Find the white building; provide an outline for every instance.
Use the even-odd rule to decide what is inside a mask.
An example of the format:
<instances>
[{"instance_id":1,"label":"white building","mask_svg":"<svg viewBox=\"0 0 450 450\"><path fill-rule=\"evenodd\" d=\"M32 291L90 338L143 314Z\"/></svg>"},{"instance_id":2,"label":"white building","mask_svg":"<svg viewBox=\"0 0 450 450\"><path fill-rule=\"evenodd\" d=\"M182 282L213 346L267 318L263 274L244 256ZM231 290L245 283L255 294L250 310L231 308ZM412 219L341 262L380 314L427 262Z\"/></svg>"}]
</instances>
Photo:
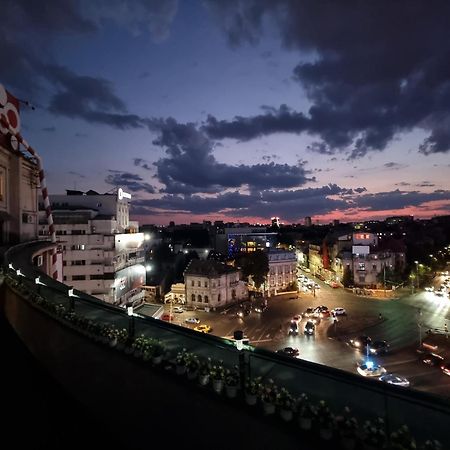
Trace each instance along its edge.
<instances>
[{"instance_id":1,"label":"white building","mask_svg":"<svg viewBox=\"0 0 450 450\"><path fill-rule=\"evenodd\" d=\"M186 268L184 275L186 294L185 298L187 306L199 308L213 309L248 299L248 289L245 283L240 280L240 270L220 262L209 260L201 260L193 259Z\"/></svg>"},{"instance_id":2,"label":"white building","mask_svg":"<svg viewBox=\"0 0 450 450\"><path fill-rule=\"evenodd\" d=\"M295 252L282 249L270 249L267 254L268 255L269 269L268 277L266 287L270 296L275 295L280 291L284 290L292 283L296 281L296 272L297 260Z\"/></svg>"},{"instance_id":3,"label":"white building","mask_svg":"<svg viewBox=\"0 0 450 450\"><path fill-rule=\"evenodd\" d=\"M109 303L120 304L131 302L138 303L144 295L140 288L145 282L145 273L143 249L144 234L135 232L138 228L136 223L129 220L129 196L120 189L114 194L99 194L93 191L85 193L78 191L67 191L69 195L55 195L50 198L57 239L63 250L63 281L74 288L92 295ZM40 237L48 237L48 228L43 209L40 213L39 233ZM40 209L44 207L40 202Z\"/></svg>"}]
</instances>

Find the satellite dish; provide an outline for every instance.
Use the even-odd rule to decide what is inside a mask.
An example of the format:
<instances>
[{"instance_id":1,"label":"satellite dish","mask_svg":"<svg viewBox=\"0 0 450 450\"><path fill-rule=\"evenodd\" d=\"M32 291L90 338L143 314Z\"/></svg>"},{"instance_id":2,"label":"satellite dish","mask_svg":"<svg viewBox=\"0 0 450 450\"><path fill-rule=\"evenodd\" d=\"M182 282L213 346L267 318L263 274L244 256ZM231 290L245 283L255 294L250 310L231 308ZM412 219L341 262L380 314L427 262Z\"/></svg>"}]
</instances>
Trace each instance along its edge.
<instances>
[{"instance_id":1,"label":"satellite dish","mask_svg":"<svg viewBox=\"0 0 450 450\"><path fill-rule=\"evenodd\" d=\"M1 83L0 86L0 106L5 106L7 102L7 93L3 85Z\"/></svg>"},{"instance_id":2,"label":"satellite dish","mask_svg":"<svg viewBox=\"0 0 450 450\"><path fill-rule=\"evenodd\" d=\"M15 106L11 103L8 103L4 106L3 111L4 109L4 115L6 115L7 120L14 133L18 133L20 129L20 119L19 114Z\"/></svg>"},{"instance_id":3,"label":"satellite dish","mask_svg":"<svg viewBox=\"0 0 450 450\"><path fill-rule=\"evenodd\" d=\"M18 150L19 146L19 143L17 138L15 137L17 136L12 135L10 139L11 146L14 150Z\"/></svg>"}]
</instances>

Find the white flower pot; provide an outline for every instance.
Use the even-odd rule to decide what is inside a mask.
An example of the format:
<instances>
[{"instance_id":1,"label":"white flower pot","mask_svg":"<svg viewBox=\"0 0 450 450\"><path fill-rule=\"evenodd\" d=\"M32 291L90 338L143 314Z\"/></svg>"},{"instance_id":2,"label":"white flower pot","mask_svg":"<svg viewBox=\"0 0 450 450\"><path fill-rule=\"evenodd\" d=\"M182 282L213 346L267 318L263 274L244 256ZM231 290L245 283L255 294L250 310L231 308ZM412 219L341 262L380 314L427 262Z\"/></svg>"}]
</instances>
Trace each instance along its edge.
<instances>
[{"instance_id":1,"label":"white flower pot","mask_svg":"<svg viewBox=\"0 0 450 450\"><path fill-rule=\"evenodd\" d=\"M256 405L257 401L257 395L255 394L245 393L245 400L248 405Z\"/></svg>"},{"instance_id":2,"label":"white flower pot","mask_svg":"<svg viewBox=\"0 0 450 450\"><path fill-rule=\"evenodd\" d=\"M225 388L226 393L227 397L231 398L235 398L237 396L238 388L236 385L226 385Z\"/></svg>"},{"instance_id":3,"label":"white flower pot","mask_svg":"<svg viewBox=\"0 0 450 450\"><path fill-rule=\"evenodd\" d=\"M220 394L222 392L223 386L224 385L223 380L221 380L213 379L212 383L214 391Z\"/></svg>"},{"instance_id":4,"label":"white flower pot","mask_svg":"<svg viewBox=\"0 0 450 450\"><path fill-rule=\"evenodd\" d=\"M281 418L285 421L291 421L293 417L293 411L290 409L285 409L281 408L279 412Z\"/></svg>"},{"instance_id":5,"label":"white flower pot","mask_svg":"<svg viewBox=\"0 0 450 450\"><path fill-rule=\"evenodd\" d=\"M203 386L207 385L209 382L209 374L201 374L203 375L199 375L199 384Z\"/></svg>"},{"instance_id":6,"label":"white flower pot","mask_svg":"<svg viewBox=\"0 0 450 450\"><path fill-rule=\"evenodd\" d=\"M312 419L309 417L300 417L299 420L299 425L301 429L306 431L311 429L312 427Z\"/></svg>"},{"instance_id":7,"label":"white flower pot","mask_svg":"<svg viewBox=\"0 0 450 450\"><path fill-rule=\"evenodd\" d=\"M263 405L263 410L266 415L270 415L275 413L275 404L273 403L263 401L262 403Z\"/></svg>"},{"instance_id":8,"label":"white flower pot","mask_svg":"<svg viewBox=\"0 0 450 450\"><path fill-rule=\"evenodd\" d=\"M321 439L326 440L331 440L333 436L333 434L332 429L328 428L320 428L319 432Z\"/></svg>"}]
</instances>

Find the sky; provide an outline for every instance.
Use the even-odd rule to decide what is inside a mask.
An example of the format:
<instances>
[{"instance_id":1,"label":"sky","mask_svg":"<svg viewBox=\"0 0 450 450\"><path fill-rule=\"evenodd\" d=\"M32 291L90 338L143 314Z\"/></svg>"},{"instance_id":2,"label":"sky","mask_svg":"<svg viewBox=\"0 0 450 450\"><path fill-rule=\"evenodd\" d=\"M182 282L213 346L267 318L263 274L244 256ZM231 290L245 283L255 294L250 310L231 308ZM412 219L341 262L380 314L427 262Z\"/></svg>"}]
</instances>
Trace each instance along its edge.
<instances>
[{"instance_id":1,"label":"sky","mask_svg":"<svg viewBox=\"0 0 450 450\"><path fill-rule=\"evenodd\" d=\"M274 215L284 223L302 223L307 215L316 223L327 223L334 219L347 222L410 214L421 219L450 213L450 1L406 0L401 1L243 0L2 0L3 23L0 29L0 83L21 101L21 134L42 157L50 196L71 189L111 192L119 187L132 194L132 217L142 224L186 223L210 220L268 223Z\"/></svg>"}]
</instances>

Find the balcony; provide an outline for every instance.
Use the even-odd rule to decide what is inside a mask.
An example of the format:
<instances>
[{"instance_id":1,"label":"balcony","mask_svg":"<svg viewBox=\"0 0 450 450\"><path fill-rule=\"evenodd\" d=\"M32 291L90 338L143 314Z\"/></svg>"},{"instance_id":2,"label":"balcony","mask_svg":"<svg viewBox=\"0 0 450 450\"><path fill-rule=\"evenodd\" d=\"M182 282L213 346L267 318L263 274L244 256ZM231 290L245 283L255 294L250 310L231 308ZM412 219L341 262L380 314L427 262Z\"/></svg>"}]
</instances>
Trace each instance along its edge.
<instances>
[{"instance_id":1,"label":"balcony","mask_svg":"<svg viewBox=\"0 0 450 450\"><path fill-rule=\"evenodd\" d=\"M181 348L191 349L202 358L210 357L216 362L221 360L229 369L240 363L244 379L250 380L260 376L266 385L271 378L277 385L286 387L295 397L305 392L313 402L325 400L337 414L347 405L360 420L383 416L391 431L406 423L420 443L429 438L440 439L445 449L450 445L446 427L450 417L450 402L422 392L408 390L384 384L332 368L302 360L292 359L258 348L248 347L240 352L226 340L139 315L129 318L123 308L115 307L76 291L76 298L68 297L68 286L43 276L29 261L38 243L9 250L5 260L21 270L23 276L10 272L4 287L3 308L5 315L28 348L73 396L89 407L95 415L104 419L118 435L126 440L128 448L148 448L148 434L139 432L140 426L158 420L158 433L174 433L174 423L181 438L192 431L192 422L186 416L201 418L201 439L219 449L236 446L236 433L229 433L230 428L240 429L245 423L245 432L241 430L239 439L250 441L244 448L341 448L336 440L325 444L311 432L306 433L299 430L297 421L285 422L276 415L264 416L260 405L248 406L242 395L232 399L214 391L211 385L201 386L199 382L177 374L175 358ZM100 330L129 329L131 319L134 325L134 335L158 339L166 349L163 365L153 364L143 358L143 354L135 351L132 336L120 347ZM118 411L122 423L129 423L136 427L131 434L126 427L117 427ZM35 285L35 278L39 274L44 285ZM148 398L154 407L148 409ZM180 421L174 422L174 417L179 417Z\"/></svg>"}]
</instances>

